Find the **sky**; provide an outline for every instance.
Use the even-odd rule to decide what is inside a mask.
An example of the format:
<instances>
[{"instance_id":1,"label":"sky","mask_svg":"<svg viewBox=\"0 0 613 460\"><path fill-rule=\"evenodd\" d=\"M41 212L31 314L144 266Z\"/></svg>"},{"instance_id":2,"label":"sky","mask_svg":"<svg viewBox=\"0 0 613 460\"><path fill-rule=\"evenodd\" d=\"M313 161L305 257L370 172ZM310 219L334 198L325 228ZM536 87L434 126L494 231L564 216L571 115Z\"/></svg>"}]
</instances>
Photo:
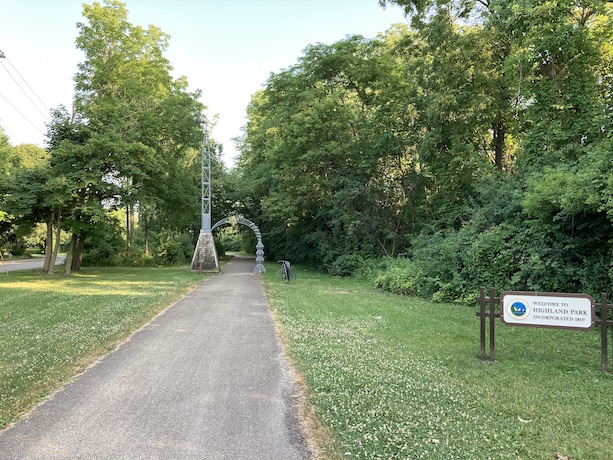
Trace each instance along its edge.
<instances>
[{"instance_id":1,"label":"sky","mask_svg":"<svg viewBox=\"0 0 613 460\"><path fill-rule=\"evenodd\" d=\"M218 118L212 135L224 148L224 162L231 167L237 154L232 138L242 135L241 129L246 123L246 108L253 94L261 89L270 75L295 64L308 45L318 43L332 44L356 33L371 39L390 28L391 24L408 22L398 6L379 7L378 0L125 0L129 23L145 27L153 24L172 37L165 55L173 67L173 77L186 76L192 91L198 89L202 91L201 102L206 105L208 119ZM30 143L45 147L45 124L49 118L49 110L62 104L70 109L73 97L73 78L84 55L74 45L78 31L76 23L83 21L82 10L83 0L0 0L0 50L6 58L0 58L0 125L13 144Z\"/></svg>"}]
</instances>

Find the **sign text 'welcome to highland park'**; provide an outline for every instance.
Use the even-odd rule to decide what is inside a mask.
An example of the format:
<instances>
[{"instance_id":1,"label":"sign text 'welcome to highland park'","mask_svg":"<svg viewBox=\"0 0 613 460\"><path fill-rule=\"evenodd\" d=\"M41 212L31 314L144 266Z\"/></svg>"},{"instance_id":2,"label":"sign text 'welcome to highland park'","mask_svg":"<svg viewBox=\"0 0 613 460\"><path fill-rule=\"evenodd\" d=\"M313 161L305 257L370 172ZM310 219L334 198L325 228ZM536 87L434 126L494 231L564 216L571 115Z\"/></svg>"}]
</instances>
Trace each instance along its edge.
<instances>
[{"instance_id":1,"label":"sign text 'welcome to highland park'","mask_svg":"<svg viewBox=\"0 0 613 460\"><path fill-rule=\"evenodd\" d=\"M543 293L506 291L501 294L501 321L507 325L589 330L594 328L595 318L594 300L590 295L579 294Z\"/></svg>"}]
</instances>

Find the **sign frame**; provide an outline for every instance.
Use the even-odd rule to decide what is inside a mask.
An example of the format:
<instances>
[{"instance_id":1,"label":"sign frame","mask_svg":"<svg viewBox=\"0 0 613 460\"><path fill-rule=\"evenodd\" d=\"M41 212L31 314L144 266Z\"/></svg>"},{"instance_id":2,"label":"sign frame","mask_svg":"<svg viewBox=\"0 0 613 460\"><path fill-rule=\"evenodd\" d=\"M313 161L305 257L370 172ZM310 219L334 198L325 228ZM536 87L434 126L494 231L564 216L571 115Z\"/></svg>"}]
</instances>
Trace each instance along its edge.
<instances>
[{"instance_id":1,"label":"sign frame","mask_svg":"<svg viewBox=\"0 0 613 460\"><path fill-rule=\"evenodd\" d=\"M500 318L502 323L509 326L532 327L587 331L594 329L596 320L594 299L590 295L584 294L523 291L505 291L500 296ZM572 315L570 305L574 301L585 304L586 299L589 303L589 324L587 321L580 326L573 326L569 324L576 319L587 315ZM556 318L555 324L533 317L533 311L536 307L554 311L544 311L543 314L560 315L567 315ZM520 309L523 303L524 310L514 314L518 319L512 320L509 304L505 305L505 297L509 297L508 303L519 299ZM534 303L538 303L540 298L543 298L545 305L534 306Z\"/></svg>"}]
</instances>

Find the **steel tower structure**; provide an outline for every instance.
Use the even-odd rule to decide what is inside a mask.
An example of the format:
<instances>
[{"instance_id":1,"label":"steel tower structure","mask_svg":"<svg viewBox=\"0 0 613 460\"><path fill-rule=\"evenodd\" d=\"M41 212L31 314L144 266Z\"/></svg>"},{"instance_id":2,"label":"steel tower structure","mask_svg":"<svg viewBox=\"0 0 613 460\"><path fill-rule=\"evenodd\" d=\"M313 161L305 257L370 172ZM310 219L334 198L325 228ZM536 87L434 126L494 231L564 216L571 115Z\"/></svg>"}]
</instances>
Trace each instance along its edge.
<instances>
[{"instance_id":1,"label":"steel tower structure","mask_svg":"<svg viewBox=\"0 0 613 460\"><path fill-rule=\"evenodd\" d=\"M210 141L208 133L207 120L194 120L203 127L203 142L201 156L202 180L201 203L201 228L193 258L192 259L191 270L199 272L204 271L219 271L219 264L211 227L211 156Z\"/></svg>"},{"instance_id":2,"label":"steel tower structure","mask_svg":"<svg viewBox=\"0 0 613 460\"><path fill-rule=\"evenodd\" d=\"M203 125L204 137L201 158L202 156L202 203L201 207L202 215L201 233L208 231L211 231L211 159L210 142L207 129L206 119L200 123Z\"/></svg>"}]
</instances>

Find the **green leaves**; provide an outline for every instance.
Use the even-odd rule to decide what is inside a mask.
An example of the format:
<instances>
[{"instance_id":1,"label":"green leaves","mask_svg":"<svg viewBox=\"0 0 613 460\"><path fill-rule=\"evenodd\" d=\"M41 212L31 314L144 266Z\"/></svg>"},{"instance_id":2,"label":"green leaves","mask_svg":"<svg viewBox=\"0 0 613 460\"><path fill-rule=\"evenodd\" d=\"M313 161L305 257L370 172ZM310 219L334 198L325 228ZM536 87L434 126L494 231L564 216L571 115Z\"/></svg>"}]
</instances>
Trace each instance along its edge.
<instances>
[{"instance_id":1,"label":"green leaves","mask_svg":"<svg viewBox=\"0 0 613 460\"><path fill-rule=\"evenodd\" d=\"M396 113L394 101L403 101L405 85L397 65L394 45L399 39L391 34L384 40L369 40L356 36L331 45L316 44L308 47L298 64L287 70L271 76L264 90L254 96L249 109L249 119L239 167L246 186L244 192L259 204L264 229L268 228L267 251L285 257L306 258L330 263L347 252L360 251L370 255L379 250L394 254L403 231L406 200L406 188L403 176L413 162L403 160L407 151L403 139L403 117ZM363 225L366 216L371 221Z\"/></svg>"},{"instance_id":2,"label":"green leaves","mask_svg":"<svg viewBox=\"0 0 613 460\"><path fill-rule=\"evenodd\" d=\"M405 266L383 274L381 283L400 286L399 290L444 300L466 301L483 284L520 289L563 289L595 292L609 287L611 211L611 99L611 80L611 10L600 0L585 2L489 2L484 1L382 2L403 5L413 16L414 30L398 26L373 41L354 36L333 45L310 45L294 67L271 76L266 86L252 101L240 166L246 193L255 201L272 254L322 264L334 273L348 274L357 259L404 253L412 258Z\"/></svg>"},{"instance_id":3,"label":"green leaves","mask_svg":"<svg viewBox=\"0 0 613 460\"><path fill-rule=\"evenodd\" d=\"M144 29L129 22L125 4L115 0L108 0L101 4L83 5L84 22L77 24L80 32L76 42L85 57L75 78L75 116L69 120L66 113L52 125L53 145L57 158L57 166L70 176L69 165L84 174L87 184L74 183L74 189L81 198L81 208L93 198L100 204L104 203L127 208L129 215L140 203L147 211L147 225L155 218L191 228L194 208L182 204L198 201L199 191L194 182L200 171L199 165L189 162L193 149L201 150L202 132L193 119L198 118L205 107L197 101L200 92L189 93L185 77L174 79L171 75L172 67L163 54L169 43L169 36L153 25ZM132 237L129 233L126 240L131 241ZM180 215L182 211L189 216Z\"/></svg>"}]
</instances>

